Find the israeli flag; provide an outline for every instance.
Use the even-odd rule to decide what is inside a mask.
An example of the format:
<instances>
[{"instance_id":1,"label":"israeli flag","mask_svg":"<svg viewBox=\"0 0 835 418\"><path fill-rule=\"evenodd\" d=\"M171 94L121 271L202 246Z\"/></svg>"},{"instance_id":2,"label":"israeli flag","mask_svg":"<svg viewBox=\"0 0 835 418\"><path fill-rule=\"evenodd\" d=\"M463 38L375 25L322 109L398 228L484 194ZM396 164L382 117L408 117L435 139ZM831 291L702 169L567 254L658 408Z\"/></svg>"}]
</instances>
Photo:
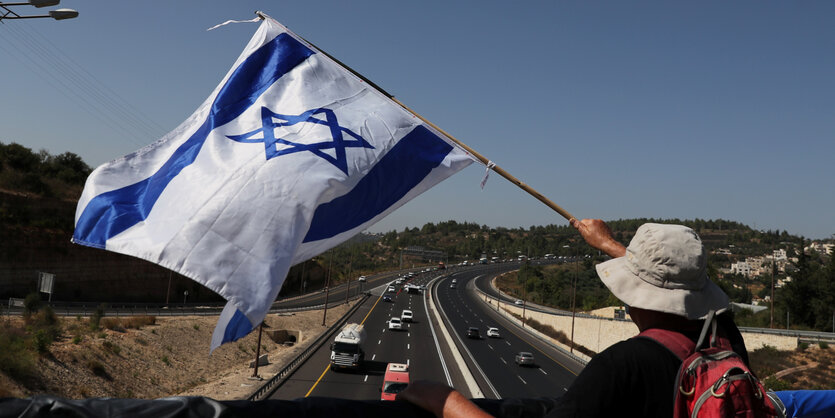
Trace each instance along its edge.
<instances>
[{"instance_id":1,"label":"israeli flag","mask_svg":"<svg viewBox=\"0 0 835 418\"><path fill-rule=\"evenodd\" d=\"M279 292L290 267L334 247L368 227L419 194L470 164L474 159L462 148L277 22L266 18L225 78L192 116L157 142L124 157L98 167L89 177L77 207L73 242L142 258L183 274L217 292L228 301L213 335L212 348L244 336L261 323Z\"/></svg>"}]
</instances>

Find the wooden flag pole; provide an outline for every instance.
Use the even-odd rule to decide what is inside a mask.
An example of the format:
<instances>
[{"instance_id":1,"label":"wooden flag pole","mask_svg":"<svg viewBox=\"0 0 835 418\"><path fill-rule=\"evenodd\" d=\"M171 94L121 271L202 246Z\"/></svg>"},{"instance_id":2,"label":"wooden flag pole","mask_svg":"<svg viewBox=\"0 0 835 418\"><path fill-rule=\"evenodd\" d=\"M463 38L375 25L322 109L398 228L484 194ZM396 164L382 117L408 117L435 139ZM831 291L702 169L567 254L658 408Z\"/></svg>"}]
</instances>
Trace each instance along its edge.
<instances>
[{"instance_id":1,"label":"wooden flag pole","mask_svg":"<svg viewBox=\"0 0 835 418\"><path fill-rule=\"evenodd\" d=\"M509 181L537 199L569 221L576 218L564 209L550 200L534 189L519 180L505 170L494 164L491 168L488 164L492 162L470 147L443 130L407 106L365 77L304 38L300 37L305 42L314 47L336 63L350 72L386 96L404 109L409 112L447 137L469 153L483 164L491 169ZM265 20L269 16L259 11L255 11L256 15Z\"/></svg>"},{"instance_id":2,"label":"wooden flag pole","mask_svg":"<svg viewBox=\"0 0 835 418\"><path fill-rule=\"evenodd\" d=\"M561 215L567 220L575 219L575 217L558 205L550 200L528 185L522 182L502 168L494 164L490 169L494 171L515 185L519 187ZM491 161L467 145L457 139L401 102L393 96L389 96L390 99L421 120L443 134L477 159L486 166L491 162Z\"/></svg>"}]
</instances>

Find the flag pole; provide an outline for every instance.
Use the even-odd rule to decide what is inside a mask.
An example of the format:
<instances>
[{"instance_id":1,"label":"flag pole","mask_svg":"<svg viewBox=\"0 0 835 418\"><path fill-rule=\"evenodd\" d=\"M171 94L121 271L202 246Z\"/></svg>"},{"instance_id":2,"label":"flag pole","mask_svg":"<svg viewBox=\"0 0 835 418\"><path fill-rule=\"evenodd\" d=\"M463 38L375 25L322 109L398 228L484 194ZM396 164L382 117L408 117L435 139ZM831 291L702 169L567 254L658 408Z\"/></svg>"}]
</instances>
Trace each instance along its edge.
<instances>
[{"instance_id":1,"label":"flag pole","mask_svg":"<svg viewBox=\"0 0 835 418\"><path fill-rule=\"evenodd\" d=\"M436 130L440 132L483 164L497 173L538 200L570 221L576 218L567 211L509 173L467 145L460 141L401 102L393 96L359 73L318 47L314 44L299 36L305 42L314 47L336 63L350 72L386 96L391 100L416 117ZM256 11L255 14L262 19L270 17L260 11Z\"/></svg>"}]
</instances>

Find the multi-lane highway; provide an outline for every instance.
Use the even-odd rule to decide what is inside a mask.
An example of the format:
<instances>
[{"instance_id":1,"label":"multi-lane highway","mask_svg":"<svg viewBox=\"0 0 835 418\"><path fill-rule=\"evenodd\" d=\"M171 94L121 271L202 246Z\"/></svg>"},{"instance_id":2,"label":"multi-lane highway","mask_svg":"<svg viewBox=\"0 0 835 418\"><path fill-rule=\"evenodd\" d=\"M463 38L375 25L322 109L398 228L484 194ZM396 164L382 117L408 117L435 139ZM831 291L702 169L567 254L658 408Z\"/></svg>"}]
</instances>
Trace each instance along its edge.
<instances>
[{"instance_id":1,"label":"multi-lane highway","mask_svg":"<svg viewBox=\"0 0 835 418\"><path fill-rule=\"evenodd\" d=\"M309 396L321 396L351 399L379 399L385 367L389 362L404 363L409 365L411 379L426 379L447 382L445 369L430 321L427 317L424 294L411 294L404 291L400 285L395 293L384 292L385 288L374 290L375 297L369 298L348 321L363 324L366 330L366 339L364 344L365 364L360 371L333 371L329 369L329 344L325 344L272 395L273 399L292 399ZM400 316L404 309L412 310L413 321L404 323L403 331L389 330L387 322L393 316ZM426 284L433 276L425 272L411 280L410 284ZM391 296L392 302L385 302L382 297L384 293Z\"/></svg>"},{"instance_id":2,"label":"multi-lane highway","mask_svg":"<svg viewBox=\"0 0 835 418\"><path fill-rule=\"evenodd\" d=\"M448 319L457 344L463 347L464 356L479 383L488 382L485 396L499 398L559 396L565 391L583 367L549 345L544 343L508 321L494 311L495 307L486 305L472 288L475 279L486 276L490 271L486 269L469 269L449 276L440 281L437 288L437 298L441 309ZM515 363L515 355L522 351L534 353L535 366L521 367ZM468 327L479 327L480 338L474 339L465 337ZM500 338L491 338L486 336L487 327L499 328ZM454 288L450 287L454 278L457 282Z\"/></svg>"},{"instance_id":3,"label":"multi-lane highway","mask_svg":"<svg viewBox=\"0 0 835 418\"><path fill-rule=\"evenodd\" d=\"M432 281L436 282L434 294L453 343L448 345L428 309L426 294L409 294L398 285L396 294L387 293L384 286L378 287L374 297L368 299L348 321L365 324L367 336L364 346L366 363L361 370L354 372L337 372L329 369L329 344L323 344L271 397L275 399L293 399L309 396L321 396L351 399L379 399L385 367L389 362L408 363L412 380L425 379L450 384L471 396L463 375L469 370L486 398L560 396L582 367L504 319L481 301L471 288L473 279L498 272L496 268L475 267L456 271L423 272L407 283L425 285ZM400 316L404 309L412 310L415 318L400 331L388 330L387 321L394 316ZM518 367L513 358L520 351L533 352L537 361L534 367ZM465 332L469 326L480 327L482 339L466 339ZM487 326L500 328L501 338L486 338ZM465 362L463 374L455 361L452 350L458 351ZM372 284L385 284L394 277L387 277ZM392 295L392 302L383 301L382 294ZM457 281L456 289L449 288L453 278Z\"/></svg>"}]
</instances>

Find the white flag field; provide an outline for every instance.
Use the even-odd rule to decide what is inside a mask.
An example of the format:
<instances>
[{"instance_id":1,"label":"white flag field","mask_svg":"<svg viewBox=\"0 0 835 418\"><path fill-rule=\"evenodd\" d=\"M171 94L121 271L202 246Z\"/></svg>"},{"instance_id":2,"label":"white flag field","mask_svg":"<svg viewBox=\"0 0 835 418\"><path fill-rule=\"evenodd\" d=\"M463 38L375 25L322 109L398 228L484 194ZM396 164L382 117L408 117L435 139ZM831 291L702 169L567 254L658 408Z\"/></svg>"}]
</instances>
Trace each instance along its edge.
<instances>
[{"instance_id":1,"label":"white flag field","mask_svg":"<svg viewBox=\"0 0 835 418\"><path fill-rule=\"evenodd\" d=\"M242 338L262 322L276 298L291 266L328 250L364 230L410 200L475 161L466 150L274 20L266 18L224 79L194 114L173 131L145 148L99 167L89 176L77 207L73 242L138 257L158 264L201 283L227 300L212 339L212 350L223 343Z\"/></svg>"}]
</instances>

